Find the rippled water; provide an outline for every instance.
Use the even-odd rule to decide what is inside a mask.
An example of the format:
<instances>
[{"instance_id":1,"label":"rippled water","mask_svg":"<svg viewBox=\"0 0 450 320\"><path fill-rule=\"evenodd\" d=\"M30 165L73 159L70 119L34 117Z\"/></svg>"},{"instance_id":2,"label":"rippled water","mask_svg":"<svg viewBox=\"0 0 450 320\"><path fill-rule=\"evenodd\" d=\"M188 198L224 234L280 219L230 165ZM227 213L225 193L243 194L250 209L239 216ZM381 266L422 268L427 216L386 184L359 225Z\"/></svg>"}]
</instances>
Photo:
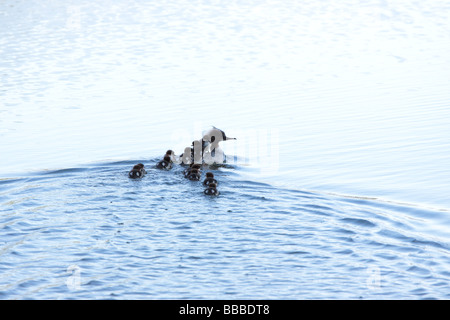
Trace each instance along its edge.
<instances>
[{"instance_id":1,"label":"rippled water","mask_svg":"<svg viewBox=\"0 0 450 320\"><path fill-rule=\"evenodd\" d=\"M2 298L144 298L255 299L351 298L449 298L448 281L450 276L448 238L438 234L424 233L427 223L423 216L440 215L445 220L449 212L434 212L426 209L362 198L340 197L312 192L277 188L267 184L242 180L239 168L230 166L214 170L219 181L220 197L204 196L202 184L184 179L180 165L167 173L151 167L158 159L148 161L148 173L142 180L131 180L126 175L133 162L102 163L94 166L42 172L26 178L1 181L2 206L0 284Z\"/></svg>"},{"instance_id":2,"label":"rippled water","mask_svg":"<svg viewBox=\"0 0 450 320\"><path fill-rule=\"evenodd\" d=\"M189 1L104 1L2 1L0 14L0 299L186 298L229 299L255 298L292 299L314 298L449 299L450 183L450 37L449 6L441 1L338 1ZM167 172L153 168L167 148L179 153L209 125L217 126L239 140L222 144L230 159L227 166L213 169L219 180L220 197L206 197L200 184L183 179L180 165ZM149 174L140 180L130 180L126 173L136 162L144 162Z\"/></svg>"}]
</instances>

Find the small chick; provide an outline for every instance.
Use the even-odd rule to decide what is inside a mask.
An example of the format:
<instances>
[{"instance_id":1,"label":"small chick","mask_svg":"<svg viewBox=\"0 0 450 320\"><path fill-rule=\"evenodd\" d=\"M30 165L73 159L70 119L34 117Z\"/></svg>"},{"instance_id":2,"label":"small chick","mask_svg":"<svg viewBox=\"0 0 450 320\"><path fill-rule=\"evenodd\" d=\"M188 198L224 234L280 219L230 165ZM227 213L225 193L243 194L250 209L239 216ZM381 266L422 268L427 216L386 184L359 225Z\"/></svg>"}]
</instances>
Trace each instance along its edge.
<instances>
[{"instance_id":1,"label":"small chick","mask_svg":"<svg viewBox=\"0 0 450 320\"><path fill-rule=\"evenodd\" d=\"M144 168L144 166L142 163L138 163L140 164L135 165L129 173L129 177L134 179L135 178L141 178L147 173Z\"/></svg>"},{"instance_id":2,"label":"small chick","mask_svg":"<svg viewBox=\"0 0 450 320\"><path fill-rule=\"evenodd\" d=\"M206 174L206 178L203 183L204 186L207 186L211 184L211 183L215 183L217 185L218 183L216 179L214 178L214 174L211 172L207 172Z\"/></svg>"},{"instance_id":3,"label":"small chick","mask_svg":"<svg viewBox=\"0 0 450 320\"><path fill-rule=\"evenodd\" d=\"M201 175L198 169L193 168L187 176L188 179L194 181L199 181L201 177Z\"/></svg>"},{"instance_id":4,"label":"small chick","mask_svg":"<svg viewBox=\"0 0 450 320\"><path fill-rule=\"evenodd\" d=\"M184 171L184 176L187 178L193 169L197 169L200 173L201 169L201 166L202 165L193 163L189 165L191 166L185 170Z\"/></svg>"},{"instance_id":5,"label":"small chick","mask_svg":"<svg viewBox=\"0 0 450 320\"><path fill-rule=\"evenodd\" d=\"M163 159L155 166L159 169L170 170L172 167L172 162L170 156L166 155L165 155Z\"/></svg>"},{"instance_id":6,"label":"small chick","mask_svg":"<svg viewBox=\"0 0 450 320\"><path fill-rule=\"evenodd\" d=\"M165 156L169 156L172 163L176 161L176 159L177 161L176 156L173 150L167 150Z\"/></svg>"},{"instance_id":7,"label":"small chick","mask_svg":"<svg viewBox=\"0 0 450 320\"><path fill-rule=\"evenodd\" d=\"M218 196L220 194L218 190L217 189L217 185L214 183L210 183L206 189L204 190L204 194L207 195L214 196Z\"/></svg>"}]
</instances>

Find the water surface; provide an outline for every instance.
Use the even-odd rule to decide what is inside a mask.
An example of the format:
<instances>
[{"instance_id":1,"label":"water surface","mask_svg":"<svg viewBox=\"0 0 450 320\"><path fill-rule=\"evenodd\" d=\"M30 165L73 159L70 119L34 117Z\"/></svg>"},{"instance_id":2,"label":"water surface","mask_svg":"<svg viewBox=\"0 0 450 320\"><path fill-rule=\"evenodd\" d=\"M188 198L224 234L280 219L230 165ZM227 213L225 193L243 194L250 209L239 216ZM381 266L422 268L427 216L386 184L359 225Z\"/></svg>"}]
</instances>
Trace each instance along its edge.
<instances>
[{"instance_id":1,"label":"water surface","mask_svg":"<svg viewBox=\"0 0 450 320\"><path fill-rule=\"evenodd\" d=\"M0 7L0 289L1 298L352 298L448 298L450 181L450 55L450 6L440 1L309 1L170 1L101 1L3 1ZM183 179L180 166L169 172L154 171L153 165L169 148L179 153L212 124L239 140L222 144L229 157L229 167L214 169L220 180L220 198L204 197L201 186ZM137 161L145 163L150 173L140 181L128 180L126 173Z\"/></svg>"},{"instance_id":2,"label":"water surface","mask_svg":"<svg viewBox=\"0 0 450 320\"><path fill-rule=\"evenodd\" d=\"M114 162L55 171L45 171L26 178L1 181L2 213L0 293L4 299L107 299L111 298L130 299L318 299L388 299L449 298L449 258L448 235L444 232L427 232L428 216L437 216L448 224L448 212L435 212L427 209L369 199L340 197L313 192L285 189L242 179L239 169L231 166L213 170L219 182L220 197L204 196L202 183L187 180L182 176L183 167L177 166L171 171L162 171L152 167L159 159L149 159L146 177L134 181L127 177L127 171L134 162Z\"/></svg>"}]
</instances>

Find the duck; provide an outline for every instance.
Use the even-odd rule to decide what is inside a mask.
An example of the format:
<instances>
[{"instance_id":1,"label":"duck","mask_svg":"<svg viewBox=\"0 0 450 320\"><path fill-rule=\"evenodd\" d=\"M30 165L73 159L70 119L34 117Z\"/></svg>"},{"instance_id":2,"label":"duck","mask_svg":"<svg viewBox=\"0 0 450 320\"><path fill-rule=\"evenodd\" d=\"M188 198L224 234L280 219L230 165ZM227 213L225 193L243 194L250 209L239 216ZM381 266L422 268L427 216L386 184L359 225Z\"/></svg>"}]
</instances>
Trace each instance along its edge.
<instances>
[{"instance_id":1,"label":"duck","mask_svg":"<svg viewBox=\"0 0 450 320\"><path fill-rule=\"evenodd\" d=\"M217 138L219 141L217 142L223 141L234 140L238 140L235 138L227 137L224 131L215 127L216 126L211 126L213 127L203 132L202 135L203 135L202 140L206 142L214 142Z\"/></svg>"},{"instance_id":2,"label":"duck","mask_svg":"<svg viewBox=\"0 0 450 320\"><path fill-rule=\"evenodd\" d=\"M204 190L204 194L207 195L213 196L217 196L221 193L217 190L217 185L214 183L210 183L206 189Z\"/></svg>"},{"instance_id":3,"label":"duck","mask_svg":"<svg viewBox=\"0 0 450 320\"><path fill-rule=\"evenodd\" d=\"M197 169L200 173L201 169L201 164L197 164L193 163L188 166L190 167L183 171L185 177L187 178L187 177L191 172L193 169Z\"/></svg>"},{"instance_id":4,"label":"duck","mask_svg":"<svg viewBox=\"0 0 450 320\"><path fill-rule=\"evenodd\" d=\"M141 178L147 173L145 169L144 170L144 165L141 163L137 164L129 171L129 177L134 179L137 178Z\"/></svg>"},{"instance_id":5,"label":"duck","mask_svg":"<svg viewBox=\"0 0 450 320\"><path fill-rule=\"evenodd\" d=\"M201 175L198 169L192 169L188 175L187 174L186 178L193 181L199 181L201 177Z\"/></svg>"},{"instance_id":6,"label":"duck","mask_svg":"<svg viewBox=\"0 0 450 320\"><path fill-rule=\"evenodd\" d=\"M218 183L216 179L214 178L214 174L211 172L207 172L206 175L206 177L204 181L203 180L203 184L204 186L208 186L212 183L215 183L217 185Z\"/></svg>"},{"instance_id":7,"label":"duck","mask_svg":"<svg viewBox=\"0 0 450 320\"><path fill-rule=\"evenodd\" d=\"M169 156L172 163L176 162L177 160L177 158L174 152L174 151L169 149L168 151L167 149L165 156Z\"/></svg>"},{"instance_id":8,"label":"duck","mask_svg":"<svg viewBox=\"0 0 450 320\"><path fill-rule=\"evenodd\" d=\"M158 169L169 170L171 169L173 165L172 166L172 161L170 156L166 154L163 159L159 162L158 162L156 166Z\"/></svg>"},{"instance_id":9,"label":"duck","mask_svg":"<svg viewBox=\"0 0 450 320\"><path fill-rule=\"evenodd\" d=\"M186 147L180 158L183 164L186 164L202 162L209 164L222 164L226 162L226 157L222 149L220 148L219 143L223 141L236 140L236 138L232 138L227 136L224 131L213 126L213 127L207 130L202 133L202 138L198 140L194 140L192 143L192 147Z\"/></svg>"},{"instance_id":10,"label":"duck","mask_svg":"<svg viewBox=\"0 0 450 320\"><path fill-rule=\"evenodd\" d=\"M236 138L232 138L227 136L224 131L213 126L213 127L203 132L202 141L203 150L202 157L203 161L209 165L214 164L222 164L226 162L226 156L223 151L220 147L219 143L223 141L236 140Z\"/></svg>"}]
</instances>

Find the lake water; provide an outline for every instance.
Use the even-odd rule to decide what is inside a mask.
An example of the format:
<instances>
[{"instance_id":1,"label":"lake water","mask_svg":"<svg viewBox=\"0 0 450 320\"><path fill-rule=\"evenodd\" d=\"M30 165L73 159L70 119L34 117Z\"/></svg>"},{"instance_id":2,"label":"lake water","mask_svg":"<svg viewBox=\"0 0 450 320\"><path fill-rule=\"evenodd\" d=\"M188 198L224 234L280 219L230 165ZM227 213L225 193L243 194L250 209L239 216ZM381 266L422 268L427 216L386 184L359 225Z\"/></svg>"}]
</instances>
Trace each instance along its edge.
<instances>
[{"instance_id":1,"label":"lake water","mask_svg":"<svg viewBox=\"0 0 450 320\"><path fill-rule=\"evenodd\" d=\"M449 5L439 1L266 1L62 1L3 1L0 10L0 299L363 299L450 299L450 36ZM154 167L168 148L178 154L212 124L238 140L221 143L228 157L228 165L212 169L219 181L220 197L203 196L201 183L184 180L181 165L165 172ZM149 173L141 180L130 180L126 173L138 162L144 163Z\"/></svg>"}]
</instances>

